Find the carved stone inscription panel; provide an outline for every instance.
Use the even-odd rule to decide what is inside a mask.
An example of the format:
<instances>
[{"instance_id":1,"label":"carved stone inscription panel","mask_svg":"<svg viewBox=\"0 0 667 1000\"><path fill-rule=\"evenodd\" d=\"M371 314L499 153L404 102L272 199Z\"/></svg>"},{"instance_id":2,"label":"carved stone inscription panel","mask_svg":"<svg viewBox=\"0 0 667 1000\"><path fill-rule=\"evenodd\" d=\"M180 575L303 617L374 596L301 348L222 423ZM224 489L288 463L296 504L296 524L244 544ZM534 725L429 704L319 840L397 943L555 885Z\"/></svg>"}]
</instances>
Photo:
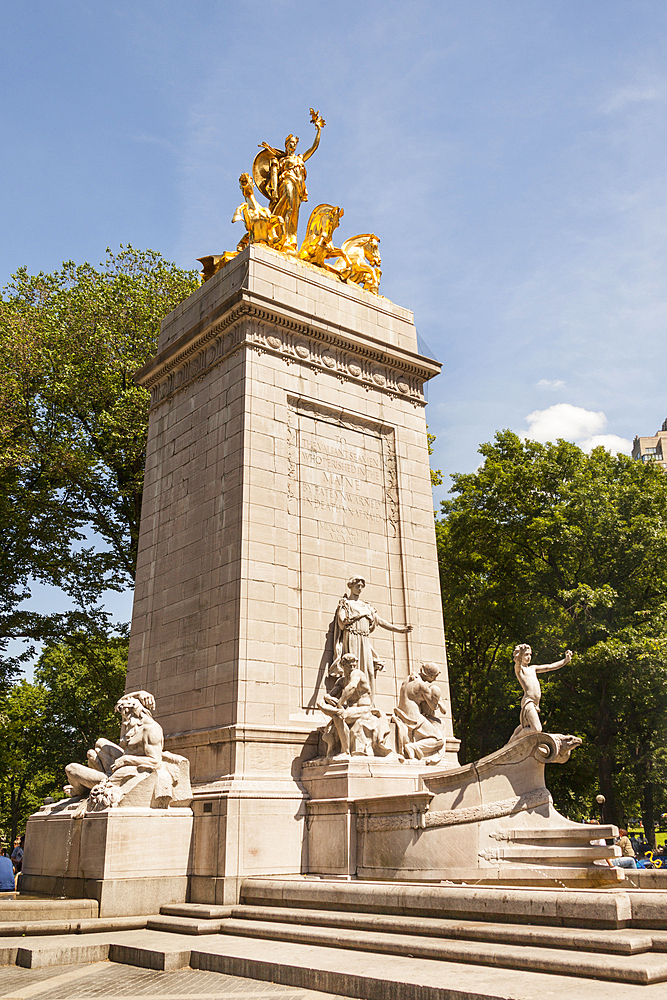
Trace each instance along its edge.
<instances>
[{"instance_id":1,"label":"carved stone inscription panel","mask_svg":"<svg viewBox=\"0 0 667 1000\"><path fill-rule=\"evenodd\" d=\"M358 543L370 532L384 535L385 511L381 442L378 438L347 428L344 434L334 425L301 416L299 431L299 479L302 516L312 515L326 526L332 539L336 537Z\"/></svg>"},{"instance_id":2,"label":"carved stone inscription panel","mask_svg":"<svg viewBox=\"0 0 667 1000\"><path fill-rule=\"evenodd\" d=\"M322 684L331 655L332 631L329 627L349 573L362 573L368 580L368 599L375 604L383 617L401 616L402 585L394 429L301 399L291 399L290 418L288 506L293 556L292 575L298 598L293 603L297 633L301 639L300 647L293 650L300 669L303 708L313 704L318 686ZM387 657L386 675L378 678L378 692L394 698L396 657L403 659L404 641L396 642L389 632L376 633L378 654Z\"/></svg>"}]
</instances>

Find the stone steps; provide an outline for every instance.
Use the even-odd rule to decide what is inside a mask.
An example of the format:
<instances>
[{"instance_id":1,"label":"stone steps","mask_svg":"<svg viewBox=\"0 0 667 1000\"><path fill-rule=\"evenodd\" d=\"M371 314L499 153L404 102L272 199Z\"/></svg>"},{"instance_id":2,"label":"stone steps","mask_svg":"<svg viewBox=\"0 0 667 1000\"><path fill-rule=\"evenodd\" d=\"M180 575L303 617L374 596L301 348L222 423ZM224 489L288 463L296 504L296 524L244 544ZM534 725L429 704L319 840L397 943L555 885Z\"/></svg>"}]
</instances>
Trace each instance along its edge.
<instances>
[{"instance_id":1,"label":"stone steps","mask_svg":"<svg viewBox=\"0 0 667 1000\"><path fill-rule=\"evenodd\" d=\"M218 905L199 903L184 903L182 904L173 904L163 905L160 910L160 914L182 917L193 917L199 919L213 919L231 916L233 907L229 905L224 906Z\"/></svg>"},{"instance_id":2,"label":"stone steps","mask_svg":"<svg viewBox=\"0 0 667 1000\"><path fill-rule=\"evenodd\" d=\"M599 955L540 947L436 939L431 936L376 932L372 937L364 930L365 950L352 935L362 936L360 931L280 924L282 932L301 931L298 941L263 937L238 933L231 923L241 924L249 931L252 921L229 918L225 922L226 933L201 936L195 939L179 934L150 930L10 940L11 954L6 953L8 939L0 940L0 961L32 968L59 965L79 965L106 960L161 971L189 967L374 1000L494 1000L511 997L515 1000L571 1000L585 996L589 1000L664 1000L667 975L667 957L663 954ZM336 945L315 935L316 931L337 935ZM270 921L257 922L265 933L273 931Z\"/></svg>"},{"instance_id":3,"label":"stone steps","mask_svg":"<svg viewBox=\"0 0 667 1000\"><path fill-rule=\"evenodd\" d=\"M73 934L97 933L106 931L142 929L146 927L149 918L142 916L136 917L94 918L70 921L62 920L0 921L0 937L27 936L39 936Z\"/></svg>"},{"instance_id":4,"label":"stone steps","mask_svg":"<svg viewBox=\"0 0 667 1000\"><path fill-rule=\"evenodd\" d=\"M187 935L202 935L220 933L227 918L219 919L204 918L200 919L193 916L159 915L147 919L145 926L152 930L158 930Z\"/></svg>"},{"instance_id":5,"label":"stone steps","mask_svg":"<svg viewBox=\"0 0 667 1000\"><path fill-rule=\"evenodd\" d=\"M0 923L11 923L23 921L47 920L73 922L90 918L97 918L99 913L99 903L93 899L67 898L46 898L24 894L18 894L12 897L0 899Z\"/></svg>"},{"instance_id":6,"label":"stone steps","mask_svg":"<svg viewBox=\"0 0 667 1000\"><path fill-rule=\"evenodd\" d=\"M33 968L58 965L81 965L91 962L108 960L144 968L165 971L187 967L371 1000L509 1000L580 1000L585 996L587 1000L665 1000L666 990L660 982L642 982L639 976L635 982L577 978L578 973L563 974L476 964L390 954L373 954L352 949L299 944L265 939L261 943L251 938L228 935L212 935L189 941L181 935L154 931L125 931L110 935L74 936L14 942L16 964Z\"/></svg>"},{"instance_id":7,"label":"stone steps","mask_svg":"<svg viewBox=\"0 0 667 1000\"><path fill-rule=\"evenodd\" d=\"M189 966L191 950L187 941L182 935L157 932L143 929L91 933L83 935L70 934L26 938L0 938L0 965L14 964L27 968L39 968L63 965L83 965L107 960L140 967L166 971Z\"/></svg>"},{"instance_id":8,"label":"stone steps","mask_svg":"<svg viewBox=\"0 0 667 1000\"><path fill-rule=\"evenodd\" d=\"M577 952L522 943L498 943L485 939L481 941L434 938L394 932L390 933L338 927L334 928L232 918L223 922L222 934L363 951L379 954L390 954L415 958L535 971L645 985L667 981L667 956L647 951L629 955L599 954L588 951Z\"/></svg>"},{"instance_id":9,"label":"stone steps","mask_svg":"<svg viewBox=\"0 0 667 1000\"><path fill-rule=\"evenodd\" d=\"M329 910L454 919L479 920L491 922L605 929L615 929L631 926L644 912L652 927L667 929L667 893L657 892L581 889L491 887L469 885L327 880L323 878L248 878L242 883L240 902L245 905L312 909L320 912Z\"/></svg>"},{"instance_id":10,"label":"stone steps","mask_svg":"<svg viewBox=\"0 0 667 1000\"><path fill-rule=\"evenodd\" d=\"M667 952L667 932L629 929L615 930L596 930L495 923L470 920L454 920L327 911L323 912L290 908L241 906L232 908L233 925L240 919L256 922L267 922L355 930L361 932L378 932L515 945L525 945L624 955L640 954L652 951ZM229 927L222 932L231 933Z\"/></svg>"},{"instance_id":11,"label":"stone steps","mask_svg":"<svg viewBox=\"0 0 667 1000\"><path fill-rule=\"evenodd\" d=\"M239 905L171 904L151 916L99 920L88 917L43 921L11 921L12 933L0 931L0 962L32 967L108 960L158 970L170 970L187 966L377 1000L438 1000L518 997L619 1000L636 995L665 1000L667 976L667 893L659 891L523 889L409 883L393 884L283 877L245 880ZM75 907L67 915L90 912L90 901L28 900L34 916L45 903ZM461 985L458 993L447 992L453 976ZM419 985L423 969L429 969L429 985ZM515 981L525 986L524 992L508 988ZM413 983L414 991L406 994L405 983Z\"/></svg>"}]
</instances>

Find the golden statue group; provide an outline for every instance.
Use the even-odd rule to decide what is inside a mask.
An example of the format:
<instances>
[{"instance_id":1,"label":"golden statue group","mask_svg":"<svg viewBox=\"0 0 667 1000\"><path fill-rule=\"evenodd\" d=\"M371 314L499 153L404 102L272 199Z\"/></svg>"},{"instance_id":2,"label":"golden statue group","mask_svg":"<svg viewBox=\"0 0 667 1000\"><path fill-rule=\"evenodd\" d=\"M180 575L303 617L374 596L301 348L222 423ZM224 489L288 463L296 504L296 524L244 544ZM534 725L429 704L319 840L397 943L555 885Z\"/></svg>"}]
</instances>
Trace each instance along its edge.
<instances>
[{"instance_id":1,"label":"golden statue group","mask_svg":"<svg viewBox=\"0 0 667 1000\"><path fill-rule=\"evenodd\" d=\"M252 174L242 173L239 182L244 200L235 211L232 222L243 221L246 231L236 250L219 255L197 258L203 264L202 277L204 281L211 277L250 243L260 243L324 269L344 281L357 284L369 291L378 293L381 275L378 237L371 233L354 236L344 242L340 248L333 245L333 235L344 213L342 208L326 204L317 205L310 214L304 240L299 249L297 235L300 205L308 200L305 163L317 149L325 122L318 112L310 108L311 120L317 130L313 145L303 154L297 153L298 137L291 134L286 137L284 151L262 143L252 166ZM255 188L269 201L268 209L257 201Z\"/></svg>"}]
</instances>

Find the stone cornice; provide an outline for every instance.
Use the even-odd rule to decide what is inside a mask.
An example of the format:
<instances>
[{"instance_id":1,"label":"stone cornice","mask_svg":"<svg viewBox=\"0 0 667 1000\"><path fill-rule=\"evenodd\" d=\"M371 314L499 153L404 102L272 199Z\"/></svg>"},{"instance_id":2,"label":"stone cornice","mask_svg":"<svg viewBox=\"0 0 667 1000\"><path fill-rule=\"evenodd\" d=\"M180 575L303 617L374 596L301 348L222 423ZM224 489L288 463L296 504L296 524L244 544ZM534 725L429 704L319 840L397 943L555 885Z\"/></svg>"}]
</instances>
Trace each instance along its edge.
<instances>
[{"instance_id":1,"label":"stone cornice","mask_svg":"<svg viewBox=\"0 0 667 1000\"><path fill-rule=\"evenodd\" d=\"M333 375L340 379L361 382L367 388L409 398L415 405L425 405L422 383L438 374L441 366L438 362L384 343L348 328L328 326L291 308L283 309L273 301L258 294L241 291L229 299L214 322L203 328L197 325L141 368L135 375L135 382L151 391L151 407L158 405L244 347L282 357L286 363L296 362Z\"/></svg>"}]
</instances>

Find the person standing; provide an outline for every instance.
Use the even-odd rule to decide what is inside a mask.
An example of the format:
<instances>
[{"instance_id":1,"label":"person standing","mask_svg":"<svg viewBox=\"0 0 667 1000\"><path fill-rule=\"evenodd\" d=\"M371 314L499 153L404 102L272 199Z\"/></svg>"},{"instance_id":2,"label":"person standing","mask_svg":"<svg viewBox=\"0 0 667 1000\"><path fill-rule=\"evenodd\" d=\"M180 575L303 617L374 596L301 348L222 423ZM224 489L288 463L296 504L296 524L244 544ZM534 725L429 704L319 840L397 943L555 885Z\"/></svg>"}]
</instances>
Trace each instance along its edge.
<instances>
[{"instance_id":1,"label":"person standing","mask_svg":"<svg viewBox=\"0 0 667 1000\"><path fill-rule=\"evenodd\" d=\"M22 870L22 862L24 854L24 836L16 838L14 847L11 854L11 861L14 867L14 873L17 874Z\"/></svg>"}]
</instances>

